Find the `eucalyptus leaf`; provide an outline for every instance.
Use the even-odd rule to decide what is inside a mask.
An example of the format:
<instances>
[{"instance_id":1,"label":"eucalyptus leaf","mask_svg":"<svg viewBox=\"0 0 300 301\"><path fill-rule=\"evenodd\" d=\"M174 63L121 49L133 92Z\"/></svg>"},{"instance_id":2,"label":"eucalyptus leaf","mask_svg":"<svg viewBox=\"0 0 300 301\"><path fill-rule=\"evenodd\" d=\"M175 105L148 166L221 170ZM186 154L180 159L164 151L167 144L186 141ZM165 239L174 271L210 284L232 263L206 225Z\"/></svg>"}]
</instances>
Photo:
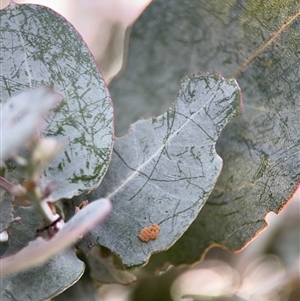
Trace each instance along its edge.
<instances>
[{"instance_id":1,"label":"eucalyptus leaf","mask_svg":"<svg viewBox=\"0 0 300 301\"><path fill-rule=\"evenodd\" d=\"M64 251L61 253L52 257L45 265L23 272L3 277L0 282L1 294L1 301L10 301L14 300L31 301L39 301L46 300L59 294L79 280L85 270L85 266L83 262L77 258L73 250L69 249Z\"/></svg>"},{"instance_id":2,"label":"eucalyptus leaf","mask_svg":"<svg viewBox=\"0 0 300 301\"><path fill-rule=\"evenodd\" d=\"M243 92L243 115L229 125L221 135L217 145L218 152L224 161L223 169L213 192L193 224L169 251L152 256L152 268L159 267L168 262L176 265L194 263L199 260L207 248L220 245L234 251L241 249L266 226L265 215L271 211L278 212L292 196L300 181L300 138L299 134L300 114L299 82L300 60L299 50L300 46L300 4L298 0L279 1L275 0L259 2L252 0L242 1L229 0L206 1L190 0L183 3L177 0L166 1L154 0L134 26L131 34L128 65L125 75L113 85L111 89L116 109L116 121L117 133L123 133L129 123L142 115L157 114L168 104L164 102L174 93L177 80L185 74L199 70L218 70L228 77L235 76ZM130 119L124 124L125 116Z\"/></svg>"},{"instance_id":3,"label":"eucalyptus leaf","mask_svg":"<svg viewBox=\"0 0 300 301\"><path fill-rule=\"evenodd\" d=\"M91 278L89 277L87 269L86 271L79 281L77 281L74 285L70 287L61 294L57 296L53 299L50 300L53 301L81 301L85 300L90 301L99 301L99 297L97 297L97 293L96 289L94 289Z\"/></svg>"},{"instance_id":4,"label":"eucalyptus leaf","mask_svg":"<svg viewBox=\"0 0 300 301\"><path fill-rule=\"evenodd\" d=\"M9 6L0 11L1 26L0 33L0 67L1 73L0 80L1 102L5 103L8 99L26 88L30 88L45 85L52 87L54 91L62 95L64 99L63 105L46 119L43 135L57 138L59 140L68 139L68 147L52 161L51 165L45 170L44 179L44 185L54 180L58 184L51 197L54 201L63 197L70 198L84 191L88 191L98 186L106 171L111 157L113 129L113 112L112 105L108 90L92 56L82 39L68 22L49 8L35 5L18 5L11 1Z\"/></svg>"},{"instance_id":5,"label":"eucalyptus leaf","mask_svg":"<svg viewBox=\"0 0 300 301\"><path fill-rule=\"evenodd\" d=\"M243 54L245 45L241 42L238 48L231 44L236 40L242 38L242 33L231 20L240 9L236 11L232 8L239 5L236 0L213 1L197 0L187 0L184 4L179 0L153 0L134 25L130 35L128 57L124 75L111 84L111 94L114 101L115 111L116 135L120 136L125 134L131 124L143 116L156 116L166 111L173 101L173 95L178 91L178 81L183 77L188 74L205 70L216 70L226 77L231 76L232 72L237 68Z\"/></svg>"},{"instance_id":6,"label":"eucalyptus leaf","mask_svg":"<svg viewBox=\"0 0 300 301\"><path fill-rule=\"evenodd\" d=\"M1 200L0 205L0 234L5 228L6 230L10 222L12 222L13 218L13 214L12 213L13 209L12 202L12 196L10 196L6 195L2 196L3 191L0 188L0 196Z\"/></svg>"},{"instance_id":7,"label":"eucalyptus leaf","mask_svg":"<svg viewBox=\"0 0 300 301\"><path fill-rule=\"evenodd\" d=\"M61 292L76 282L83 274L85 267L82 261L77 258L73 250L68 249L55 255L45 264L35 268L30 269L24 272L12 274L4 276L2 263L0 263L0 270L1 278L0 285L1 293L0 297L1 301L21 300L24 301L34 301L45 300ZM26 246L30 240L34 239L36 234L36 229L40 228L43 224L40 218L35 212L32 207L20 207L13 215L21 221L12 223L9 228L9 248L6 252L5 256L14 254L18 251ZM24 260L29 260L35 256L33 252L29 258L24 258Z\"/></svg>"},{"instance_id":8,"label":"eucalyptus leaf","mask_svg":"<svg viewBox=\"0 0 300 301\"><path fill-rule=\"evenodd\" d=\"M0 259L1 273L2 277L7 274L14 273L33 267L40 265L46 262L53 256L71 245L95 226L104 220L111 210L111 206L109 200L105 199L100 199L87 206L74 215L74 217L69 220L53 237L47 240L41 237L38 237L31 241L36 235L36 230L40 228L42 224L36 213L32 207L25 208L21 207L15 212L17 217L21 217L21 221L18 223L14 223L9 229L9 234L10 238L9 243L9 249L5 254L4 258ZM28 245L26 244L30 241Z\"/></svg>"},{"instance_id":9,"label":"eucalyptus leaf","mask_svg":"<svg viewBox=\"0 0 300 301\"><path fill-rule=\"evenodd\" d=\"M139 121L132 125L130 132L121 139L116 140L111 164L105 177L99 187L87 196L90 200L106 195L111 199L113 206L113 211L103 225L94 229L91 233L98 243L107 247L119 256L127 268L138 266L145 264L152 253L167 249L181 236L198 214L212 190L222 167L222 161L215 151L215 143L220 133L227 123L239 114L241 109L241 95L237 83L233 80L226 80L216 73L199 73L187 77L182 80L177 100L171 108L164 114L158 117ZM143 228L151 226L154 222L160 226L160 232L157 239L147 242L142 242L138 237L139 233Z\"/></svg>"}]
</instances>

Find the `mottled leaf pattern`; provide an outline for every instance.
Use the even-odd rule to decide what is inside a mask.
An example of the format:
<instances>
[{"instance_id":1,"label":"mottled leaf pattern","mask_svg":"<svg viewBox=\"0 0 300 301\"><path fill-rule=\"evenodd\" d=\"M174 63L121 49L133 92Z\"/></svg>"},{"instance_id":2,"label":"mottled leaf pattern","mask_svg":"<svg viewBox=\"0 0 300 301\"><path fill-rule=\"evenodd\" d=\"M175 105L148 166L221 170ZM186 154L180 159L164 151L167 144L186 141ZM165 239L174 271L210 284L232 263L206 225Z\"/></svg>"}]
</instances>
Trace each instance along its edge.
<instances>
[{"instance_id":1,"label":"mottled leaf pattern","mask_svg":"<svg viewBox=\"0 0 300 301\"><path fill-rule=\"evenodd\" d=\"M177 80L186 73L201 70L217 70L227 77L235 76L243 92L243 115L229 125L221 135L217 145L218 152L224 161L223 169L213 192L196 220L186 232L170 250L153 256L153 266L160 266L168 261L174 264L194 263L200 259L206 248L215 245L222 245L232 250L237 250L243 247L260 231L266 226L264 218L269 211L278 212L293 193L300 181L300 138L299 133L300 109L300 58L299 54L300 42L300 5L298 0L278 1L274 0L259 2L250 0L241 2L233 0L219 1L202 1L190 0L183 3L177 0L154 0L134 26L131 36L127 71L123 77L112 86L112 93L116 110L116 124L118 132L124 131L124 116L133 120L141 114L147 115L159 113L166 105L165 100L175 93Z\"/></svg>"},{"instance_id":2,"label":"mottled leaf pattern","mask_svg":"<svg viewBox=\"0 0 300 301\"><path fill-rule=\"evenodd\" d=\"M45 184L53 180L57 182L57 188L51 196L53 200L65 197L69 198L80 193L94 188L98 186L107 169L110 159L112 147L113 124L112 119L113 114L111 100L103 79L92 56L79 35L68 22L56 13L45 7L33 5L17 5L12 2L8 7L0 11L1 26L0 35L0 80L1 102L5 102L12 96L29 87L48 85L63 96L64 101L62 106L45 120L45 127L43 135L56 137L58 139L67 139L68 147L58 156L54 160L45 172L44 180Z\"/></svg>"},{"instance_id":3,"label":"mottled leaf pattern","mask_svg":"<svg viewBox=\"0 0 300 301\"><path fill-rule=\"evenodd\" d=\"M111 164L106 175L98 189L87 196L90 200L106 195L111 199L113 206L113 211L103 225L94 229L92 233L98 243L107 247L120 256L126 267L132 267L145 264L151 253L163 250L171 246L182 234L196 217L212 190L222 167L222 161L215 151L215 143L224 126L241 112L241 95L238 86L234 80L226 80L216 73L200 73L183 78L177 100L171 108L164 114L158 117L139 121L132 125L131 131L121 139L116 140ZM144 243L138 237L140 231L154 223L159 224L160 230L157 239Z\"/></svg>"}]
</instances>

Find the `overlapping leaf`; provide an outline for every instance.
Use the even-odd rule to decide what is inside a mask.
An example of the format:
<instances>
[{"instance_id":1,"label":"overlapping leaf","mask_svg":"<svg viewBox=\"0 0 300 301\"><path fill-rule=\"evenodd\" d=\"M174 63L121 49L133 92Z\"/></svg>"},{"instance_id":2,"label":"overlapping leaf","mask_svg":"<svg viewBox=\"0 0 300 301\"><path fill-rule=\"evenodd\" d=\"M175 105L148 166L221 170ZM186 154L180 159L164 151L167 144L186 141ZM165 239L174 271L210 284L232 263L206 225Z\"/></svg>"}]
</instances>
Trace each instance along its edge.
<instances>
[{"instance_id":1,"label":"overlapping leaf","mask_svg":"<svg viewBox=\"0 0 300 301\"><path fill-rule=\"evenodd\" d=\"M73 284L82 276L85 268L84 263L77 258L73 250L67 250L53 257L48 263L41 267L35 268L31 270L14 275L9 275L1 279L1 301L21 300L23 301L42 300L46 300L60 293Z\"/></svg>"},{"instance_id":2,"label":"overlapping leaf","mask_svg":"<svg viewBox=\"0 0 300 301\"><path fill-rule=\"evenodd\" d=\"M96 245L95 244L87 256L90 268L90 275L95 287L99 287L104 284L117 283L117 284L128 285L136 282L136 278L133 274L128 271L118 268L114 262L116 258L112 253L100 246Z\"/></svg>"},{"instance_id":3,"label":"overlapping leaf","mask_svg":"<svg viewBox=\"0 0 300 301\"><path fill-rule=\"evenodd\" d=\"M4 196L3 191L4 190L0 190L0 196L1 200L0 205L0 233L5 229L6 229L9 223L13 220L12 213L13 209L12 202L12 197L10 196Z\"/></svg>"},{"instance_id":4,"label":"overlapping leaf","mask_svg":"<svg viewBox=\"0 0 300 301\"><path fill-rule=\"evenodd\" d=\"M69 249L53 257L45 264L39 267L20 273L7 275L1 278L1 300L5 301L16 300L22 300L26 301L37 300L44 300L61 292L76 282L83 274L85 267L82 261L77 258L73 250ZM10 238L10 245L6 255L11 255L27 245L29 240L33 239L36 234L35 230L42 226L41 221L32 208L21 208L15 212L15 217L21 218L21 221L13 223L9 228Z\"/></svg>"},{"instance_id":5,"label":"overlapping leaf","mask_svg":"<svg viewBox=\"0 0 300 301\"><path fill-rule=\"evenodd\" d=\"M57 182L57 188L51 196L53 200L65 197L69 198L83 191L89 190L98 186L107 169L111 157L113 127L111 102L107 88L92 56L79 35L68 22L51 10L42 6L30 5L17 5L12 2L8 7L0 11L1 26L0 35L0 80L1 102L5 102L10 97L29 87L44 85L50 86L64 97L64 102L61 108L46 119L43 135L55 137L59 139L67 139L68 145L64 151L55 159L45 172L45 183L53 180Z\"/></svg>"},{"instance_id":6,"label":"overlapping leaf","mask_svg":"<svg viewBox=\"0 0 300 301\"><path fill-rule=\"evenodd\" d=\"M20 212L23 217L19 225L15 223L9 229L9 233L10 237L9 242L9 248L4 258L0 260L1 274L3 276L10 273L14 273L28 269L45 263L53 256L71 245L82 236L105 219L111 209L111 205L108 199L101 199L96 201L95 201L90 205L79 211L68 223L49 240L39 237L32 241L32 235L38 229L38 223L39 219L34 208L20 208L16 213Z\"/></svg>"},{"instance_id":7,"label":"overlapping leaf","mask_svg":"<svg viewBox=\"0 0 300 301\"><path fill-rule=\"evenodd\" d=\"M7 100L5 104L0 108L1 120L0 128L1 134L1 153L0 158L3 162L10 157L16 155L21 148L34 136L37 131L37 129L41 122L43 117L52 109L59 105L62 98L47 89L40 88L40 89L29 90Z\"/></svg>"},{"instance_id":8,"label":"overlapping leaf","mask_svg":"<svg viewBox=\"0 0 300 301\"><path fill-rule=\"evenodd\" d=\"M53 301L80 301L84 300L93 301L99 301L99 297L97 295L97 291L94 289L92 281L88 274L88 272L85 272L83 276L76 283L61 294L56 297L50 300Z\"/></svg>"},{"instance_id":9,"label":"overlapping leaf","mask_svg":"<svg viewBox=\"0 0 300 301\"><path fill-rule=\"evenodd\" d=\"M223 170L212 194L196 220L187 231L170 250L153 256L153 266L160 266L167 261L177 264L192 263L199 260L205 249L215 244L222 245L232 250L238 250L253 238L265 225L264 216L270 211L278 212L292 194L300 181L300 138L299 134L300 124L300 57L299 53L300 41L299 29L300 5L297 0L281 1L270 0L259 3L251 0L241 2L233 0L221 1L201 1L189 0L183 4L177 0L170 1L154 0L134 26L131 36L127 71L123 77L111 87L116 109L117 132L124 133L128 125L122 122L132 112L131 121L142 115L154 114L160 111L167 105L164 101L174 93L177 80L188 72L211 69L221 71L224 76L236 76L243 92L244 106L242 117L233 122L222 134L216 149L224 161Z\"/></svg>"},{"instance_id":10,"label":"overlapping leaf","mask_svg":"<svg viewBox=\"0 0 300 301\"><path fill-rule=\"evenodd\" d=\"M226 80L216 73L198 73L183 79L177 100L167 112L159 117L139 121L132 125L131 131L124 137L116 141L111 164L106 175L99 187L87 197L91 200L108 194L113 204L113 211L105 223L91 232L98 243L107 247L120 256L125 266L130 267L138 266L146 263L151 253L163 250L171 246L182 234L198 214L212 190L222 167L222 161L215 151L215 143L220 133L227 123L239 114L241 107L241 96L238 86L234 80ZM160 227L160 232L158 238L146 243L139 240L138 235L143 228L151 225L156 222Z\"/></svg>"},{"instance_id":11,"label":"overlapping leaf","mask_svg":"<svg viewBox=\"0 0 300 301\"><path fill-rule=\"evenodd\" d=\"M36 238L36 230L40 228L43 223L32 207L25 208L21 207L15 212L15 216L20 220L15 222L9 227L9 247L3 258L0 259L1 273L1 300L44 300L56 295L75 283L82 276L85 267L82 261L77 258L74 251L70 249L64 249L74 243L78 238L104 219L110 211L110 201L103 199L94 202L83 209L74 216L53 238L46 240L40 237Z\"/></svg>"}]
</instances>

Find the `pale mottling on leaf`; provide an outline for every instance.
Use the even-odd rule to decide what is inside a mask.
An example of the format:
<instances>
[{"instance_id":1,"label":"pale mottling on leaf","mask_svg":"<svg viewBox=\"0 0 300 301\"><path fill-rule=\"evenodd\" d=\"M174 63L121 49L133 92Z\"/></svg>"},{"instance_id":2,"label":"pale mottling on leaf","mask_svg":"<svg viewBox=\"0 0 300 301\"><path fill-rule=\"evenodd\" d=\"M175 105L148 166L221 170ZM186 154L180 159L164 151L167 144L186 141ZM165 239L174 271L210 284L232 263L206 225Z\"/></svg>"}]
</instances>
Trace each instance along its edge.
<instances>
[{"instance_id":1,"label":"pale mottling on leaf","mask_svg":"<svg viewBox=\"0 0 300 301\"><path fill-rule=\"evenodd\" d=\"M144 115L153 114L153 110L159 111L165 105L165 100L174 94L177 80L185 73L200 70L219 70L224 75L239 74L237 80L243 92L243 115L230 124L221 135L217 145L217 150L224 162L223 169L212 194L196 220L174 246L166 252L154 255L151 267L158 267L167 262L174 264L191 264L199 260L207 248L215 244L222 245L232 250L237 250L243 247L266 226L264 218L269 211L278 212L293 193L300 181L299 166L300 143L299 138L299 89L300 64L299 53L299 0L260 2L248 0L243 4L239 1L188 1L184 6L177 0L170 1L156 0L146 10L132 30L127 70L124 76L111 87L118 121L118 108L129 96L133 104L139 101L139 106L133 105L127 112L133 120L142 110ZM121 116L121 128L124 121Z\"/></svg>"},{"instance_id":2,"label":"pale mottling on leaf","mask_svg":"<svg viewBox=\"0 0 300 301\"><path fill-rule=\"evenodd\" d=\"M120 256L125 266L130 267L141 265L146 263L151 253L163 250L171 246L182 234L198 214L213 188L222 166L222 161L215 151L215 143L221 131L226 125L230 121L240 113L241 99L239 88L234 80L227 81L216 73L198 73L183 79L177 100L174 104L165 114L153 119L141 120L132 125L130 132L121 139L116 140L111 164L106 175L99 188L89 194L88 198L92 200L102 195L107 195L112 199L113 210L106 222L92 232L98 243L107 247ZM157 240L152 240L145 244L139 240L138 235L143 228L155 223L161 228Z\"/></svg>"},{"instance_id":3,"label":"pale mottling on leaf","mask_svg":"<svg viewBox=\"0 0 300 301\"><path fill-rule=\"evenodd\" d=\"M45 183L55 180L57 184L57 188L51 196L54 201L65 196L69 198L84 190L89 190L98 186L107 169L111 154L112 146L113 124L112 119L113 113L111 101L107 88L94 60L78 33L59 15L47 8L34 5L18 5L11 3L8 7L0 11L1 19L1 25L0 38L2 42L1 57L6 59L0 60L2 73L0 81L0 88L2 92L2 102L26 88L44 85L48 85L63 96L64 102L60 109L52 113L50 117L46 119L46 126L43 134L47 136L54 136L58 139L68 138L68 145L65 152L56 157L46 171L44 179ZM86 168L87 160L93 168Z\"/></svg>"}]
</instances>

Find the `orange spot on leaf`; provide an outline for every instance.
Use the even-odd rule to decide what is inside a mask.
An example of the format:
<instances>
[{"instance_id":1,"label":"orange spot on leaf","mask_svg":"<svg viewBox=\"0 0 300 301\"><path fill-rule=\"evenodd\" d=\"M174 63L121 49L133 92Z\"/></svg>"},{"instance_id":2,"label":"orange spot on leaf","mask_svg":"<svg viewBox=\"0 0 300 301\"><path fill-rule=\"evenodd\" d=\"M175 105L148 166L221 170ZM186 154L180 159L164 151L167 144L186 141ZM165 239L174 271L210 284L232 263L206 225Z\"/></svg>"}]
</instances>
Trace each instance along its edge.
<instances>
[{"instance_id":1,"label":"orange spot on leaf","mask_svg":"<svg viewBox=\"0 0 300 301\"><path fill-rule=\"evenodd\" d=\"M145 227L145 228L141 230L140 234L138 236L140 240L144 242L148 242L150 240L155 240L158 236L160 229L160 227L155 223L149 227Z\"/></svg>"}]
</instances>

